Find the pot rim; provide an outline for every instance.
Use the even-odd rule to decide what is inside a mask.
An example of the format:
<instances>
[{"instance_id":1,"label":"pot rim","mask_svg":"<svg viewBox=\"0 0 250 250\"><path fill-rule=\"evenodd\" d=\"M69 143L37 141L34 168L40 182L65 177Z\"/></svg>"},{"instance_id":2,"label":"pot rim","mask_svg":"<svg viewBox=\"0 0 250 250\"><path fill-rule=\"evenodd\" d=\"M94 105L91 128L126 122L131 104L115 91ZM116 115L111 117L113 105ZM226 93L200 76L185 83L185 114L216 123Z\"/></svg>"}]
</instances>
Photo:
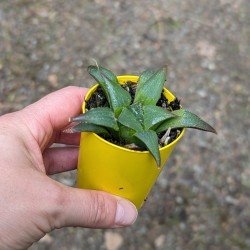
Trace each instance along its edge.
<instances>
[{"instance_id":1,"label":"pot rim","mask_svg":"<svg viewBox=\"0 0 250 250\"><path fill-rule=\"evenodd\" d=\"M121 150L142 154L147 154L150 152L147 150L142 151L130 149L117 145L106 140L100 136L95 133L91 132L82 132L85 133L91 133L100 140L109 145ZM117 76L117 78L120 83L120 84L124 84L126 80L138 81L139 77L140 76L130 75L123 75L121 76ZM88 101L92 94L97 88L99 85L100 84L96 84L90 88L85 97L82 106L82 111L85 112L86 101ZM186 128L182 128L180 135L173 141L169 144L159 149L161 151L166 149L172 147L172 145L177 143L182 137L184 135L185 129ZM171 96L172 98L176 97L165 87L163 88L166 94L167 94Z\"/></svg>"}]
</instances>

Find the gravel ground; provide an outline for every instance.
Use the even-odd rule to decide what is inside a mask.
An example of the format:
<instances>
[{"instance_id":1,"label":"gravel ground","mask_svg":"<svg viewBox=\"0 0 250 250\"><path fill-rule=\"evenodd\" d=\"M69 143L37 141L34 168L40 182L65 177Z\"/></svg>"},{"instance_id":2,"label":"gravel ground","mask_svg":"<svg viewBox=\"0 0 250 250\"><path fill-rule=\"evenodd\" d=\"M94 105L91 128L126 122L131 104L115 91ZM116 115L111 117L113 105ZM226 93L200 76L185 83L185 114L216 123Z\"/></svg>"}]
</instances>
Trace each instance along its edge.
<instances>
[{"instance_id":1,"label":"gravel ground","mask_svg":"<svg viewBox=\"0 0 250 250\"><path fill-rule=\"evenodd\" d=\"M187 1L173 0L142 1L80 0L63 1L55 0L36 1L28 0L0 0L0 114L20 109L50 92L68 85L90 86L94 83L86 71L86 67L96 59L100 65L111 69L117 74L137 74L145 69L161 67L168 64L168 76L167 87L182 100L182 105L203 117L217 129L218 136L188 129L183 139L176 148L167 165L154 187L148 200L140 211L138 220L133 226L125 229L107 230L97 230L74 228L55 230L33 245L30 250L43 249L133 250L142 249L187 250L250 249L250 168L249 164L250 112L250 45L250 0L191 0ZM75 171L61 174L52 177L68 185L74 185Z\"/></svg>"}]
</instances>

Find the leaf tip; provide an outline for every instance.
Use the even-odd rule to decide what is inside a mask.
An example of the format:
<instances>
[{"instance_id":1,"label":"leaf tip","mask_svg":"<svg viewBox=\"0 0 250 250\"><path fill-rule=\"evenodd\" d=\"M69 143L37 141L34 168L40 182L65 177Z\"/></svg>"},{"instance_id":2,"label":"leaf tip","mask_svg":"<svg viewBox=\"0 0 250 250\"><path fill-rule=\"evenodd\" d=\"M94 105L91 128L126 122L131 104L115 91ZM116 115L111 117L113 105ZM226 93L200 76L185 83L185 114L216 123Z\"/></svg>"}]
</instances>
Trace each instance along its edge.
<instances>
[{"instance_id":1,"label":"leaf tip","mask_svg":"<svg viewBox=\"0 0 250 250\"><path fill-rule=\"evenodd\" d=\"M217 135L218 135L218 133L212 126L211 128L211 132Z\"/></svg>"},{"instance_id":2,"label":"leaf tip","mask_svg":"<svg viewBox=\"0 0 250 250\"><path fill-rule=\"evenodd\" d=\"M157 164L157 168L160 169L161 167L161 161L159 160L160 161L156 160Z\"/></svg>"}]
</instances>

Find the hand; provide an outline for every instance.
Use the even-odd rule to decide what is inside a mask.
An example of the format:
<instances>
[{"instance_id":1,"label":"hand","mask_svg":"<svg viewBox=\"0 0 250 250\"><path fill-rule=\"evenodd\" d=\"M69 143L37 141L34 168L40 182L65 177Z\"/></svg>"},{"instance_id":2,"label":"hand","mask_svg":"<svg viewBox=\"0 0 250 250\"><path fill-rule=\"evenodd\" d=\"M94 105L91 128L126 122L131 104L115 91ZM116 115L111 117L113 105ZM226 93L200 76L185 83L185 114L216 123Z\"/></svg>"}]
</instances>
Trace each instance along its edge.
<instances>
[{"instance_id":1,"label":"hand","mask_svg":"<svg viewBox=\"0 0 250 250\"><path fill-rule=\"evenodd\" d=\"M48 95L37 102L17 112L4 115L0 117L0 249L24 249L54 229L69 226L75 226L95 228L110 228L127 226L133 223L137 216L137 210L131 202L104 192L79 189L65 186L46 176L52 174L74 169L77 164L78 148L74 145L79 145L79 134L68 134L61 132L68 124L68 118L81 113L81 104L88 89L78 87L68 87ZM68 147L50 148L53 143L64 143Z\"/></svg>"}]
</instances>

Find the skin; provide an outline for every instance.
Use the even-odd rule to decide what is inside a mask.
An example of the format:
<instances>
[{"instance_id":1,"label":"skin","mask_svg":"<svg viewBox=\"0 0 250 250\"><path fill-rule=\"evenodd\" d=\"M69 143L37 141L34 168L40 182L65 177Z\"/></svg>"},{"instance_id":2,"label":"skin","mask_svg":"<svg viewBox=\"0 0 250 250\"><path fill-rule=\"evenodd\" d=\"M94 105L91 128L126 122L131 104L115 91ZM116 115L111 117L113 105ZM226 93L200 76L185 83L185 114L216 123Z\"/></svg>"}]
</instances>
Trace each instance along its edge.
<instances>
[{"instance_id":1,"label":"skin","mask_svg":"<svg viewBox=\"0 0 250 250\"><path fill-rule=\"evenodd\" d=\"M69 134L61 132L68 126L68 118L79 114L84 97L88 89L77 87L67 87L46 96L37 102L19 111L1 116L0 121L0 243L0 250L11 249L25 249L41 238L47 233L55 229L70 226L75 226L93 228L112 228L128 226L134 223L137 217L137 210L131 202L104 192L79 189L66 186L52 179L48 175L76 169L78 153L79 134ZM66 147L53 148L49 147L54 143L66 144Z\"/></svg>"}]
</instances>

